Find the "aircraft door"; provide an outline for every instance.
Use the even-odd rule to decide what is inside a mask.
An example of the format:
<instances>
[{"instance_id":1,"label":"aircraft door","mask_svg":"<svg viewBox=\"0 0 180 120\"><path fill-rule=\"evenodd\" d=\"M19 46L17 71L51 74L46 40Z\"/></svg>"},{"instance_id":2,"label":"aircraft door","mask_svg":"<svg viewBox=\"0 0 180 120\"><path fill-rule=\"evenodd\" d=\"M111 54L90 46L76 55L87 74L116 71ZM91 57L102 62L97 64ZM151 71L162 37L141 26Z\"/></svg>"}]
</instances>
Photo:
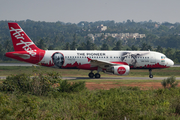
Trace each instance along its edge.
<instances>
[{"instance_id":1,"label":"aircraft door","mask_svg":"<svg viewBox=\"0 0 180 120\"><path fill-rule=\"evenodd\" d=\"M156 60L155 53L151 53L150 59L150 63L156 63Z\"/></svg>"},{"instance_id":2,"label":"aircraft door","mask_svg":"<svg viewBox=\"0 0 180 120\"><path fill-rule=\"evenodd\" d=\"M136 65L137 67L142 66L141 62L142 63L141 61L142 57L138 56L136 56Z\"/></svg>"}]
</instances>

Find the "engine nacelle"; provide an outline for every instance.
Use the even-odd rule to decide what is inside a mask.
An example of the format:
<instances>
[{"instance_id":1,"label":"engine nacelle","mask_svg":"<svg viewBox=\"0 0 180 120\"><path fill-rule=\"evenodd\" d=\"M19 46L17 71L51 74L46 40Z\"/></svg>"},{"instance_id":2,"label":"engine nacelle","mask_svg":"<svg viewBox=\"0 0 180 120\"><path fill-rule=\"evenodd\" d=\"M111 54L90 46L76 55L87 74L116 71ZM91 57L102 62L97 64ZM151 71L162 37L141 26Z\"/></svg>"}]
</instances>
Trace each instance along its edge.
<instances>
[{"instance_id":1,"label":"engine nacelle","mask_svg":"<svg viewBox=\"0 0 180 120\"><path fill-rule=\"evenodd\" d=\"M106 71L108 73L112 73L116 75L128 75L130 70L130 67L127 65L122 65L120 66L115 66L107 68Z\"/></svg>"}]
</instances>

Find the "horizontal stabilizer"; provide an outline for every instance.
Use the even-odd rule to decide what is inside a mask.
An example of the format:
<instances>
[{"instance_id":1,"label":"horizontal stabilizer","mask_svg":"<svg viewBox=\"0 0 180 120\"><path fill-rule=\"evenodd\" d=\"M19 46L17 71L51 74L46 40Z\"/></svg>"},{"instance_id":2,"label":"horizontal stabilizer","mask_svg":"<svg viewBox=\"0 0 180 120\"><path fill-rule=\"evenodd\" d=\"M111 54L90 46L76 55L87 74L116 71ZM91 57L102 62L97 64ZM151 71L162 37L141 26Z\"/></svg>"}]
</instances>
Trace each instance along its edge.
<instances>
[{"instance_id":1,"label":"horizontal stabilizer","mask_svg":"<svg viewBox=\"0 0 180 120\"><path fill-rule=\"evenodd\" d=\"M24 59L29 59L30 57L30 55L29 54L25 54L13 53L14 56L18 56Z\"/></svg>"}]
</instances>

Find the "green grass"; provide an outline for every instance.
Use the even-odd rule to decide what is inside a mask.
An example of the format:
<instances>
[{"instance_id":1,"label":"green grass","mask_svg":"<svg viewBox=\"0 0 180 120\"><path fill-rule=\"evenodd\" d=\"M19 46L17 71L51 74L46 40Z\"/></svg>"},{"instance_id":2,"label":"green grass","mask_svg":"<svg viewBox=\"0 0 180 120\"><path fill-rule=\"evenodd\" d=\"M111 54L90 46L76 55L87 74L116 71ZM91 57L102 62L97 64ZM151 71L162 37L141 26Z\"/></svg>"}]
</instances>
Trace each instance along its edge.
<instances>
[{"instance_id":1,"label":"green grass","mask_svg":"<svg viewBox=\"0 0 180 120\"><path fill-rule=\"evenodd\" d=\"M62 84L65 82L58 79L58 74L48 74L51 76L43 75L39 75L39 79L37 78L33 81L26 75L22 74L22 75L13 76L9 77L4 83L0 83L0 119L16 119L20 120L29 119L50 119L55 120L68 119L84 119L113 120L120 119L124 120L124 118L136 120L173 120L178 120L180 115L180 88L163 89L159 89L155 90L154 89L142 90L138 87L123 87L115 88L108 90L95 90L91 91L85 88L85 82L80 82L82 86L78 89L73 89L69 88L74 91L68 92L69 91L63 92L61 85L65 88L73 84ZM114 84L128 84L132 82L140 83L143 82L155 82L154 80L90 80L98 83L111 81ZM60 86L55 87L51 87L52 83L58 82ZM69 80L69 82L78 82L83 80ZM43 90L45 90L44 94L33 94L38 93ZM44 89L42 88L49 86L49 89ZM74 84L74 87L78 87L78 84ZM155 81L160 82L162 81Z\"/></svg>"},{"instance_id":2,"label":"green grass","mask_svg":"<svg viewBox=\"0 0 180 120\"><path fill-rule=\"evenodd\" d=\"M167 119L168 120L174 119L179 120L180 110L179 112L180 106L179 100L180 98L180 89L176 89L166 90L162 89L156 90L144 90L146 91L141 90L136 87L132 88L133 87L121 87L116 89L104 90L97 90L93 91L85 90L80 92L74 93L57 93L56 95L42 96L36 96L28 94L21 94L17 93L13 94L7 94L3 92L0 92L0 102L1 106L0 111L0 118L3 119L53 119L51 120L60 119L95 119L102 120L117 119L124 120L124 116L128 119L152 120L152 119L163 120Z\"/></svg>"}]
</instances>

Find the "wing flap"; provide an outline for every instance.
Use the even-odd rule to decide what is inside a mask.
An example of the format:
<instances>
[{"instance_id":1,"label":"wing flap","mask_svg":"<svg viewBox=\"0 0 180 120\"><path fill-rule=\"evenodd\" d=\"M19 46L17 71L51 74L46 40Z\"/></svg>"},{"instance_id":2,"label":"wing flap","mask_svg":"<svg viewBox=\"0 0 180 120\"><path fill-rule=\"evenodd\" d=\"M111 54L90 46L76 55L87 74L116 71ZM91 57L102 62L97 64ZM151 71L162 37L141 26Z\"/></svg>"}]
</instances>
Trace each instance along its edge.
<instances>
[{"instance_id":1,"label":"wing flap","mask_svg":"<svg viewBox=\"0 0 180 120\"><path fill-rule=\"evenodd\" d=\"M111 66L124 65L129 65L127 63L123 62L111 62L100 60L87 58L91 60L90 61L91 66L96 67L97 66L101 68L106 68Z\"/></svg>"}]
</instances>

